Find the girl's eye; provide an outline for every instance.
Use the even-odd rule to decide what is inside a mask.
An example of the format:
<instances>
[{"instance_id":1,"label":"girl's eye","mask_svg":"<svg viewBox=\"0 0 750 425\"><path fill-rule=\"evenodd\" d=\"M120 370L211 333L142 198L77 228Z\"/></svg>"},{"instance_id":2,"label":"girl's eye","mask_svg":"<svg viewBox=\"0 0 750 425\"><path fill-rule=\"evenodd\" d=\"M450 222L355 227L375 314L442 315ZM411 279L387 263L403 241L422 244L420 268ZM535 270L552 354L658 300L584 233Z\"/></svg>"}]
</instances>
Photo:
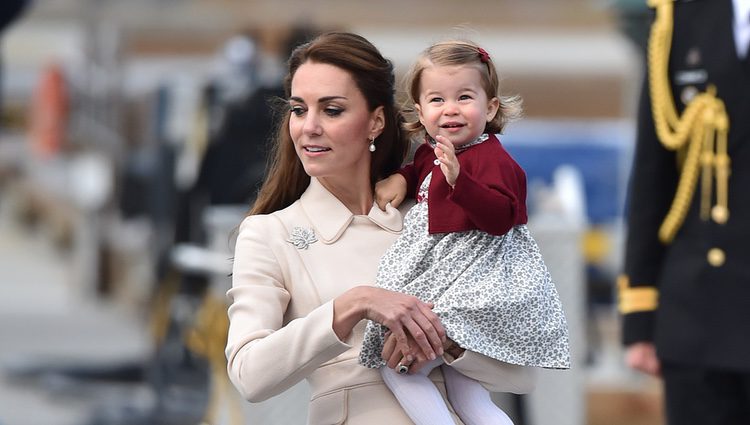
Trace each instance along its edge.
<instances>
[{"instance_id":1,"label":"girl's eye","mask_svg":"<svg viewBox=\"0 0 750 425\"><path fill-rule=\"evenodd\" d=\"M469 95L464 94L466 95L461 95L459 98L459 100L469 100L473 98Z\"/></svg>"},{"instance_id":2,"label":"girl's eye","mask_svg":"<svg viewBox=\"0 0 750 425\"><path fill-rule=\"evenodd\" d=\"M291 113L296 116L301 116L303 113L304 115L304 108L298 105L294 105L290 107L290 109Z\"/></svg>"},{"instance_id":3,"label":"girl's eye","mask_svg":"<svg viewBox=\"0 0 750 425\"><path fill-rule=\"evenodd\" d=\"M429 99L428 102L433 103L438 103L443 101L443 98L439 97L433 97Z\"/></svg>"},{"instance_id":4,"label":"girl's eye","mask_svg":"<svg viewBox=\"0 0 750 425\"><path fill-rule=\"evenodd\" d=\"M339 116L343 111L343 109L337 108L329 107L324 110L324 111L326 115L333 117Z\"/></svg>"}]
</instances>

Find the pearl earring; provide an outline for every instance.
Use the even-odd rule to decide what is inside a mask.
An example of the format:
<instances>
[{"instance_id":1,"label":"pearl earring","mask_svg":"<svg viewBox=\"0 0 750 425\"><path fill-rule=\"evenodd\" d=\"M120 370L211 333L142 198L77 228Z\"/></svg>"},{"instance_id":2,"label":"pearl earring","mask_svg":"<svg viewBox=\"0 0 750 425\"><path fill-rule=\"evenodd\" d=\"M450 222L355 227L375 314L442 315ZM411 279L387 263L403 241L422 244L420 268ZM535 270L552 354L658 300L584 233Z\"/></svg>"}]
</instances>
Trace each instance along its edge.
<instances>
[{"instance_id":1,"label":"pearl earring","mask_svg":"<svg viewBox=\"0 0 750 425\"><path fill-rule=\"evenodd\" d=\"M368 148L370 152L375 152L376 148L374 141L376 139L373 137L371 137L370 140L369 148Z\"/></svg>"}]
</instances>

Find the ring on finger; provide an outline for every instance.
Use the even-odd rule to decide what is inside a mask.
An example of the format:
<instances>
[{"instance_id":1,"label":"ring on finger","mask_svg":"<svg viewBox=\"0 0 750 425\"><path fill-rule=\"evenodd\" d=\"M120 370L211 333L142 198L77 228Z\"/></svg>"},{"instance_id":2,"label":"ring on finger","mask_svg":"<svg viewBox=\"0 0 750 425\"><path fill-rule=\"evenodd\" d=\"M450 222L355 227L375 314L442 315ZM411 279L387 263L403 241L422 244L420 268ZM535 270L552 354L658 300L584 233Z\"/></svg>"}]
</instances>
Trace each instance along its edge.
<instances>
[{"instance_id":1,"label":"ring on finger","mask_svg":"<svg viewBox=\"0 0 750 425\"><path fill-rule=\"evenodd\" d=\"M398 365L397 363L396 369L397 373L402 374L407 374L409 370L409 366L408 365L404 365L400 363Z\"/></svg>"}]
</instances>

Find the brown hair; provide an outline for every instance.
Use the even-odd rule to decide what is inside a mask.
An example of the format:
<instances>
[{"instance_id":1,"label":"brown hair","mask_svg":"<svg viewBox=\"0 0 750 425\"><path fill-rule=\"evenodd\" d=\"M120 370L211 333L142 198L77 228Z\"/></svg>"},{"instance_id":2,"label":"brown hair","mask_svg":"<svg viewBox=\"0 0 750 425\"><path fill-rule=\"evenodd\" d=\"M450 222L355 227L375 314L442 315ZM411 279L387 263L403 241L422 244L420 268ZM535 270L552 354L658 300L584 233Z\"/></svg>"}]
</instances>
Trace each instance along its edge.
<instances>
[{"instance_id":1,"label":"brown hair","mask_svg":"<svg viewBox=\"0 0 750 425\"><path fill-rule=\"evenodd\" d=\"M520 118L522 99L518 96L499 96L499 78L493 61L487 53L474 42L466 40L448 40L434 44L423 51L407 73L406 82L406 91L409 97L408 101L412 104L418 104L422 72L429 67L440 66L454 66L458 65L475 67L480 73L482 86L486 93L488 99L499 98L499 109L494 119L488 122L485 127L484 133L501 133L507 123ZM404 124L405 130L411 135L423 131L424 128L417 118Z\"/></svg>"},{"instance_id":2,"label":"brown hair","mask_svg":"<svg viewBox=\"0 0 750 425\"><path fill-rule=\"evenodd\" d=\"M294 49L288 61L288 72L284 80L285 97L289 98L291 94L291 83L297 69L306 62L310 62L333 65L346 71L350 74L366 100L370 111L374 111L379 106L383 106L385 121L383 131L375 140L377 148L371 155L371 184L397 170L401 165L408 151L408 141L402 133L400 127L403 121L394 100L395 82L392 63L383 57L376 47L363 37L352 33L342 32L327 32ZM297 200L309 185L310 177L306 174L294 148L289 131L289 105L284 103L285 108L283 118L279 124L271 153L268 173L249 214L266 214L285 208Z\"/></svg>"}]
</instances>

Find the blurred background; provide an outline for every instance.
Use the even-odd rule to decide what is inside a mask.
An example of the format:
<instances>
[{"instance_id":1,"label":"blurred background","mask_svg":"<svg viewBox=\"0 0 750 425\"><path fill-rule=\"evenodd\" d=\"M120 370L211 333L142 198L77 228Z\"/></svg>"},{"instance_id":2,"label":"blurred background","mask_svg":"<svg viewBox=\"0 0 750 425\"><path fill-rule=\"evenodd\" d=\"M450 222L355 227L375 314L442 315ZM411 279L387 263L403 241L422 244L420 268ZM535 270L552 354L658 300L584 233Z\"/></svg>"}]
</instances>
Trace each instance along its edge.
<instances>
[{"instance_id":1,"label":"blurred background","mask_svg":"<svg viewBox=\"0 0 750 425\"><path fill-rule=\"evenodd\" d=\"M504 93L523 96L526 118L509 126L502 141L528 173L530 229L539 243L562 298L571 330L573 369L543 372L537 391L525 397L495 396L519 425L646 425L663 423L658 382L624 369L613 285L621 263L623 207L634 138L634 117L649 16L644 0L476 0L469 2L426 0L364 2L332 0L2 0L0 38L0 425L304 424L307 394L304 384L271 401L252 406L239 398L227 381L223 353L233 231L248 208L264 172L267 139L275 119L267 100L281 94L280 81L290 48L323 30L340 29L362 33L394 61L399 79L420 50L445 37L469 37L484 46L498 66Z\"/></svg>"}]
</instances>

